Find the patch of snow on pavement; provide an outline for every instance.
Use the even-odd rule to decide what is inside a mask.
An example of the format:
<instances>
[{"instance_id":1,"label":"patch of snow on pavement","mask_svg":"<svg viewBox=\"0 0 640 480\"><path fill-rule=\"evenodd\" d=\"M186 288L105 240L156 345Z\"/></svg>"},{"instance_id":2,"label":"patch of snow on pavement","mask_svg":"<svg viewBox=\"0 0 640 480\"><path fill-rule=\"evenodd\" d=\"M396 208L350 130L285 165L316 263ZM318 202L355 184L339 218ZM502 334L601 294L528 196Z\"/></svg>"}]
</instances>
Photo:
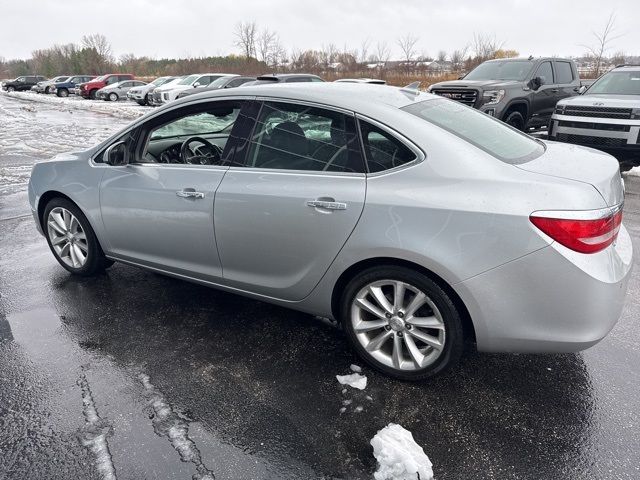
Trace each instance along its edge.
<instances>
[{"instance_id":1,"label":"patch of snow on pavement","mask_svg":"<svg viewBox=\"0 0 640 480\"><path fill-rule=\"evenodd\" d=\"M375 480L434 480L432 464L422 448L415 442L411 433L398 424L389 423L386 427L377 432L370 442L373 448L375 457L378 463L378 468L374 475Z\"/></svg>"},{"instance_id":2,"label":"patch of snow on pavement","mask_svg":"<svg viewBox=\"0 0 640 480\"><path fill-rule=\"evenodd\" d=\"M367 383L367 377L358 373L354 373L349 375L337 375L336 378L340 384L348 385L352 387L361 390L365 390Z\"/></svg>"},{"instance_id":3,"label":"patch of snow on pavement","mask_svg":"<svg viewBox=\"0 0 640 480\"><path fill-rule=\"evenodd\" d=\"M362 368L360 366L353 364L351 364L350 367L351 371L358 373L360 373L362 372Z\"/></svg>"},{"instance_id":4,"label":"patch of snow on pavement","mask_svg":"<svg viewBox=\"0 0 640 480\"><path fill-rule=\"evenodd\" d=\"M623 173L623 176L627 175L636 176L640 176L640 166L637 166L632 168L626 172Z\"/></svg>"}]
</instances>

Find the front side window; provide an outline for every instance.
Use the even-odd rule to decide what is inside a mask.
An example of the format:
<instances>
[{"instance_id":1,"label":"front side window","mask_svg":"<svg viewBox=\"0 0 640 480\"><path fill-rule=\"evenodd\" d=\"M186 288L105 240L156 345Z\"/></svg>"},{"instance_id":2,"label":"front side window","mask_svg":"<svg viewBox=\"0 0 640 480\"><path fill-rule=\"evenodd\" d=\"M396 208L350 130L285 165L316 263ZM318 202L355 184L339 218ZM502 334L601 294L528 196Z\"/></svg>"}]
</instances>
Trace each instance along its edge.
<instances>
[{"instance_id":1,"label":"front side window","mask_svg":"<svg viewBox=\"0 0 640 480\"><path fill-rule=\"evenodd\" d=\"M574 79L571 64L567 62L556 61L556 66L557 84L568 84L572 83Z\"/></svg>"},{"instance_id":2,"label":"front side window","mask_svg":"<svg viewBox=\"0 0 640 480\"><path fill-rule=\"evenodd\" d=\"M554 80L551 62L542 62L537 71L535 76L540 77L544 80L544 84L553 84Z\"/></svg>"},{"instance_id":3,"label":"front side window","mask_svg":"<svg viewBox=\"0 0 640 480\"><path fill-rule=\"evenodd\" d=\"M198 75L190 75L181 80L178 84L179 85L190 85L196 81L199 77Z\"/></svg>"},{"instance_id":4,"label":"front side window","mask_svg":"<svg viewBox=\"0 0 640 480\"><path fill-rule=\"evenodd\" d=\"M620 70L607 73L594 83L588 90L588 94L605 94L628 95L640 95L640 70L636 71L628 71Z\"/></svg>"},{"instance_id":5,"label":"front side window","mask_svg":"<svg viewBox=\"0 0 640 480\"><path fill-rule=\"evenodd\" d=\"M370 173L374 173L399 167L416 159L416 154L400 141L388 132L366 121L359 120L360 129L368 170Z\"/></svg>"},{"instance_id":6,"label":"front side window","mask_svg":"<svg viewBox=\"0 0 640 480\"><path fill-rule=\"evenodd\" d=\"M230 102L225 101L181 109L181 113L171 112L165 115L162 119L156 120L157 124L151 127L143 154L142 162L149 163L176 163L206 165L219 164L224 151L232 129L238 117L243 103L239 101Z\"/></svg>"},{"instance_id":7,"label":"front side window","mask_svg":"<svg viewBox=\"0 0 640 480\"><path fill-rule=\"evenodd\" d=\"M479 111L457 102L442 98L436 98L416 103L402 108L404 110L451 133L502 161L511 164L521 164L539 156L545 151L542 143Z\"/></svg>"},{"instance_id":8,"label":"front side window","mask_svg":"<svg viewBox=\"0 0 640 480\"><path fill-rule=\"evenodd\" d=\"M258 168L338 172L364 172L353 116L330 110L310 106L273 102L264 102L250 144L246 166Z\"/></svg>"}]
</instances>

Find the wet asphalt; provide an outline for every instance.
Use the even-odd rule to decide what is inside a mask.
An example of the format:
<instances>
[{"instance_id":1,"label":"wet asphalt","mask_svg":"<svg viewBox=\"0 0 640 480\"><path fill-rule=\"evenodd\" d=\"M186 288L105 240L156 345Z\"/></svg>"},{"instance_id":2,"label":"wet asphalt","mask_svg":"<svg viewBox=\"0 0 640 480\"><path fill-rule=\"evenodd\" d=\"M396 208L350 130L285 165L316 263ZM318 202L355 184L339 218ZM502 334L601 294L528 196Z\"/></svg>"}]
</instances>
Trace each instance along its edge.
<instances>
[{"instance_id":1,"label":"wet asphalt","mask_svg":"<svg viewBox=\"0 0 640 480\"><path fill-rule=\"evenodd\" d=\"M30 217L23 183L15 182L0 192L0 479L260 479L371 478L376 466L369 440L390 421L408 428L433 462L436 479L640 479L640 325L640 268L634 269L622 318L607 338L584 353L565 355L487 355L469 351L459 366L443 377L420 383L401 383L364 368L369 383L364 391L341 387L334 375L349 373L349 364L360 364L339 329L303 314L118 264L96 278L73 278L56 263ZM624 220L639 253L640 242L640 178L628 177ZM0 165L27 165L40 158L36 151L11 155L0 147Z\"/></svg>"}]
</instances>

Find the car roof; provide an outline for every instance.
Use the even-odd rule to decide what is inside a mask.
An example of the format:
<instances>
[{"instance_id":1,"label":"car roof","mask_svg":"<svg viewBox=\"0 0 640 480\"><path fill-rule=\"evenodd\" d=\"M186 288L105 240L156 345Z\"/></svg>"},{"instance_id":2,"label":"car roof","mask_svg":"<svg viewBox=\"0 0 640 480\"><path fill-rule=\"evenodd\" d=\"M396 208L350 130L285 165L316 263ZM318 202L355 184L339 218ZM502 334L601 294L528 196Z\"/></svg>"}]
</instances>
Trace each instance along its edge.
<instances>
[{"instance_id":1,"label":"car roof","mask_svg":"<svg viewBox=\"0 0 640 480\"><path fill-rule=\"evenodd\" d=\"M618 65L612 70L620 70L624 69L626 71L640 71L640 64L636 65L637 64L630 64L626 65Z\"/></svg>"},{"instance_id":2,"label":"car roof","mask_svg":"<svg viewBox=\"0 0 640 480\"><path fill-rule=\"evenodd\" d=\"M415 90L382 85L327 82L310 82L308 83L280 83L244 86L240 89L205 90L204 92L188 96L178 102L189 102L201 99L213 99L227 97L243 97L278 98L304 102L310 102L329 105L364 114L375 116L385 109L391 107L400 108L413 103L440 97ZM171 104L177 105L177 102Z\"/></svg>"}]
</instances>

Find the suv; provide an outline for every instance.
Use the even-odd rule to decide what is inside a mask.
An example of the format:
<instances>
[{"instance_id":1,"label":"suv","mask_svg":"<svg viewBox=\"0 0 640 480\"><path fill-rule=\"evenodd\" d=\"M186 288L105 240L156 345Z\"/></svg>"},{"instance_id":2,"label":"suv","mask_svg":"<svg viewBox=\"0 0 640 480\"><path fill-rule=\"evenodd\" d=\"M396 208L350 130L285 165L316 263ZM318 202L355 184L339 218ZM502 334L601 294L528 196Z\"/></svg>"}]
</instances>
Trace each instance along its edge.
<instances>
[{"instance_id":1,"label":"suv","mask_svg":"<svg viewBox=\"0 0 640 480\"><path fill-rule=\"evenodd\" d=\"M42 76L20 76L13 80L10 80L2 83L2 89L8 91L8 92L29 90L39 82L47 80Z\"/></svg>"},{"instance_id":2,"label":"suv","mask_svg":"<svg viewBox=\"0 0 640 480\"><path fill-rule=\"evenodd\" d=\"M95 99L97 91L106 86L123 81L135 79L133 74L106 74L89 81L90 82L83 83L79 85L79 94L84 98Z\"/></svg>"},{"instance_id":3,"label":"suv","mask_svg":"<svg viewBox=\"0 0 640 480\"><path fill-rule=\"evenodd\" d=\"M640 164L640 65L620 65L602 76L595 82L580 96L558 102L549 126L549 139L592 147L612 154L627 167Z\"/></svg>"},{"instance_id":4,"label":"suv","mask_svg":"<svg viewBox=\"0 0 640 480\"><path fill-rule=\"evenodd\" d=\"M478 109L489 115L493 116L520 130L547 126L557 101L578 94L581 84L575 63L569 59L528 57L528 59L502 59L486 61L478 66L459 80L442 82L430 86L428 91L463 103Z\"/></svg>"},{"instance_id":5,"label":"suv","mask_svg":"<svg viewBox=\"0 0 640 480\"><path fill-rule=\"evenodd\" d=\"M94 76L86 75L78 75L70 77L65 81L63 82L56 82L53 89L54 93L59 97L65 97L69 96L69 94L74 92L76 88L79 84L88 82L95 78Z\"/></svg>"},{"instance_id":6,"label":"suv","mask_svg":"<svg viewBox=\"0 0 640 480\"><path fill-rule=\"evenodd\" d=\"M136 101L140 106L150 104L151 94L155 88L166 84L176 79L178 77L170 76L163 76L165 77L160 77L147 84L132 88L126 94L127 99Z\"/></svg>"},{"instance_id":7,"label":"suv","mask_svg":"<svg viewBox=\"0 0 640 480\"><path fill-rule=\"evenodd\" d=\"M70 78L67 74L63 76L57 76L52 79L38 82L35 86L31 87L31 90L37 93L43 93L48 94L53 92L55 83L65 81Z\"/></svg>"},{"instance_id":8,"label":"suv","mask_svg":"<svg viewBox=\"0 0 640 480\"><path fill-rule=\"evenodd\" d=\"M211 90L225 89L238 87L246 83L251 82L256 80L256 77L241 76L235 75L221 77L215 80L205 87L198 87L190 90L186 90L178 94L177 99Z\"/></svg>"}]
</instances>

